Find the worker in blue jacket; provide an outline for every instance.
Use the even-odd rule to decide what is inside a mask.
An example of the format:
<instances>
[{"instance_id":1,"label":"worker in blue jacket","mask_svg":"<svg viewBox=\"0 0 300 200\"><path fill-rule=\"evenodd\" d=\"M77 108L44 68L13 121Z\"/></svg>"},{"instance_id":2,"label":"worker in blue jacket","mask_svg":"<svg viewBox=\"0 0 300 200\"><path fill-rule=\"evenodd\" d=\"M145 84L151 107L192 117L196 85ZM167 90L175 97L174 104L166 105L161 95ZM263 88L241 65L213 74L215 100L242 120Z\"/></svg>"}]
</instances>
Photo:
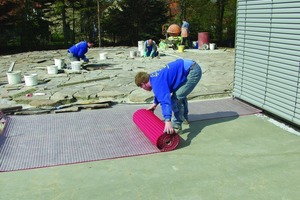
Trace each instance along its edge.
<instances>
[{"instance_id":1,"label":"worker in blue jacket","mask_svg":"<svg viewBox=\"0 0 300 200\"><path fill-rule=\"evenodd\" d=\"M143 72L138 72L135 77L135 82L137 86L147 91L153 91L154 95L154 101L152 105L147 110L155 110L158 104L162 105L161 106L162 112L165 122L164 131L169 134L176 132L180 132L182 129L182 124L184 121L188 121L188 108L187 95L189 95L196 86L200 80L202 76L202 71L200 67L197 63L192 60L182 59L178 59L169 63L163 68L157 71L150 74ZM171 116L173 111L173 117Z\"/></svg>"},{"instance_id":2,"label":"worker in blue jacket","mask_svg":"<svg viewBox=\"0 0 300 200\"><path fill-rule=\"evenodd\" d=\"M80 61L80 59L84 60L84 62L89 62L89 59L84 55L88 52L88 48L89 48L93 47L94 43L90 41L82 41L74 45L68 49L68 56L71 62L72 61Z\"/></svg>"}]
</instances>

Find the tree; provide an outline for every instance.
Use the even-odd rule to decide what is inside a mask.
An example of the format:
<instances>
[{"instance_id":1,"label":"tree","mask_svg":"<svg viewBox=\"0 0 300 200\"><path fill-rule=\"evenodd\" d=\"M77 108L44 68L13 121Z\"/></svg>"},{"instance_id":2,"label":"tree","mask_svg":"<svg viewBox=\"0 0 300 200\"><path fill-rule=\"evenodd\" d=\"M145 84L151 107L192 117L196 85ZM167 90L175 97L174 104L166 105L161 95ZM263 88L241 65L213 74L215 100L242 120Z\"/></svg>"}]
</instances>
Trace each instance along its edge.
<instances>
[{"instance_id":1,"label":"tree","mask_svg":"<svg viewBox=\"0 0 300 200\"><path fill-rule=\"evenodd\" d=\"M84 39L98 41L100 47L102 40L110 45L136 45L138 40L143 40L150 38L157 40L163 37L162 32L162 25L168 23L175 23L181 25L181 18L186 18L190 24L191 35L191 39L197 39L199 32L209 32L211 40L220 44L229 41L233 44L235 34L236 4L236 0L127 0L23 0L19 1L15 0L4 0L0 2L0 28L1 26L0 38L1 46L5 46L9 44L20 45L26 50L55 43L67 45Z\"/></svg>"},{"instance_id":2,"label":"tree","mask_svg":"<svg viewBox=\"0 0 300 200\"><path fill-rule=\"evenodd\" d=\"M162 24L166 23L167 19L167 6L166 1L162 0L141 0L137 1L133 0L123 0L120 4L120 9L110 9L105 18L104 25L104 29L115 37L120 37L122 41L129 45L136 45L138 40L150 38L157 40L161 37L161 28Z\"/></svg>"},{"instance_id":3,"label":"tree","mask_svg":"<svg viewBox=\"0 0 300 200\"><path fill-rule=\"evenodd\" d=\"M16 25L18 28L20 37L20 41L21 47L25 48L26 49L32 49L36 48L41 45L45 44L48 39L49 41L49 21L44 18L44 14L43 9L47 8L49 5L46 4L46 2L40 1L41 2L31 0L27 0L24 5L25 5L20 15L17 20ZM47 3L51 3L49 0Z\"/></svg>"},{"instance_id":4,"label":"tree","mask_svg":"<svg viewBox=\"0 0 300 200\"><path fill-rule=\"evenodd\" d=\"M98 31L97 29L98 35L99 47L103 46L102 45L101 40L102 40L101 27L102 22L103 14L104 13L109 9L120 9L119 5L118 4L118 0L97 0L97 5L98 27Z\"/></svg>"},{"instance_id":5,"label":"tree","mask_svg":"<svg viewBox=\"0 0 300 200\"><path fill-rule=\"evenodd\" d=\"M65 0L57 0L53 6L53 15L51 16L59 16L58 18L59 22L55 24L60 24L60 22L62 23L62 27L63 37L64 44L67 44L70 37L69 38L67 27L67 16L66 12L67 7L65 3Z\"/></svg>"},{"instance_id":6,"label":"tree","mask_svg":"<svg viewBox=\"0 0 300 200\"><path fill-rule=\"evenodd\" d=\"M24 2L20 2L20 3L16 1L11 0L7 0L5 1L1 1L0 4L0 20L1 24L10 23L12 23L15 19L16 16L18 16L24 7L25 6Z\"/></svg>"},{"instance_id":7,"label":"tree","mask_svg":"<svg viewBox=\"0 0 300 200\"><path fill-rule=\"evenodd\" d=\"M212 40L219 43L223 42L225 32L226 39L234 37L235 24L236 12L236 0L184 0L186 4L186 17L190 23L192 34L192 36L195 40L198 32L209 32Z\"/></svg>"}]
</instances>

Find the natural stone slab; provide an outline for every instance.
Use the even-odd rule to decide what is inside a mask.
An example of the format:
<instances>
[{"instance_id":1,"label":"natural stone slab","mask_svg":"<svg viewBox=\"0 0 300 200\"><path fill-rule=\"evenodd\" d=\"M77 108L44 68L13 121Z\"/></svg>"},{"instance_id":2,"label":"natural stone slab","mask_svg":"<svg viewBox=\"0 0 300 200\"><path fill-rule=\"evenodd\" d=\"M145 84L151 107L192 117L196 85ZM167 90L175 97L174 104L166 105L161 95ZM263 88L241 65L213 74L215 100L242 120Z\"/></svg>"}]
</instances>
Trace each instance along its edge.
<instances>
[{"instance_id":1,"label":"natural stone slab","mask_svg":"<svg viewBox=\"0 0 300 200\"><path fill-rule=\"evenodd\" d=\"M69 107L76 107L82 99L104 101L109 100L115 103L151 103L153 100L153 93L145 91L135 85L134 80L135 74L139 71L151 72L156 71L165 66L166 63L182 57L195 60L200 64L203 72L203 76L199 83L188 98L195 100L206 98L212 98L224 95L230 95L233 87L234 57L234 49L218 49L214 51L210 51L192 50L188 49L183 53L179 53L171 49L160 50L162 58L158 59L143 58L138 56L133 59L129 59L130 51L134 50L137 51L137 47L104 47L102 48L91 48L87 54L91 62L82 67L87 69L89 66L91 71L81 70L73 74L73 70L66 70L62 73L51 75L47 74L47 66L54 64L54 58L65 58L66 65L70 65L70 61L66 57L66 49L49 51L26 52L7 56L1 56L0 65L5 66L5 70L0 69L0 99L6 99L10 101L16 101L17 98L31 100L43 97L35 97L27 98L26 93L45 93L50 96L50 100L55 100L58 104L53 105L49 100L50 105L45 105L48 100L43 100L43 103L27 101L36 104L36 106L47 107L51 110ZM24 81L16 86L8 85L7 82L6 72L12 60L17 60L14 69L22 72L22 75L29 73L34 73L38 74L38 86L30 87L25 86ZM109 54L107 60L99 60L99 54L103 51ZM38 63L36 62L44 60L46 62ZM22 105L18 100L17 105ZM87 104L93 104L92 102Z\"/></svg>"},{"instance_id":2,"label":"natural stone slab","mask_svg":"<svg viewBox=\"0 0 300 200\"><path fill-rule=\"evenodd\" d=\"M65 108L63 109L55 110L54 113L58 113L71 112L76 112L80 111L79 107L75 106L73 107Z\"/></svg>"},{"instance_id":3,"label":"natural stone slab","mask_svg":"<svg viewBox=\"0 0 300 200\"><path fill-rule=\"evenodd\" d=\"M116 91L102 91L98 93L97 92L97 96L101 98L114 97L112 98L124 97L126 94L124 92Z\"/></svg>"},{"instance_id":4,"label":"natural stone slab","mask_svg":"<svg viewBox=\"0 0 300 200\"><path fill-rule=\"evenodd\" d=\"M73 85L85 83L97 81L108 79L110 78L108 77L99 77L101 78L90 79L79 81L71 82L63 84L58 85L57 87L63 87Z\"/></svg>"},{"instance_id":5,"label":"natural stone slab","mask_svg":"<svg viewBox=\"0 0 300 200\"><path fill-rule=\"evenodd\" d=\"M74 99L73 95L79 90L82 88L63 88L63 89L56 92L52 94L51 98L49 99L56 100L69 100Z\"/></svg>"},{"instance_id":6,"label":"natural stone slab","mask_svg":"<svg viewBox=\"0 0 300 200\"><path fill-rule=\"evenodd\" d=\"M23 106L9 106L7 107L0 107L0 111L2 111L4 113L12 113L17 111L22 110Z\"/></svg>"},{"instance_id":7,"label":"natural stone slab","mask_svg":"<svg viewBox=\"0 0 300 200\"><path fill-rule=\"evenodd\" d=\"M15 112L14 114L17 115L30 115L43 114L47 114L51 112L51 110L43 109L35 108L32 108L28 109Z\"/></svg>"},{"instance_id":8,"label":"natural stone slab","mask_svg":"<svg viewBox=\"0 0 300 200\"><path fill-rule=\"evenodd\" d=\"M78 99L77 100L81 99L83 100L94 99L98 98L97 93L99 93L99 91L102 91L104 87L103 85L96 85L98 86L90 87L85 87L84 89L80 90L79 90L75 93L73 94L74 98Z\"/></svg>"},{"instance_id":9,"label":"natural stone slab","mask_svg":"<svg viewBox=\"0 0 300 200\"><path fill-rule=\"evenodd\" d=\"M51 96L50 94L40 95L34 95L37 94L44 94L42 93L28 93L26 94L25 94L16 98L14 98L15 101L19 103L29 103L29 105L31 101L38 100L38 101L49 100Z\"/></svg>"},{"instance_id":10,"label":"natural stone slab","mask_svg":"<svg viewBox=\"0 0 300 200\"><path fill-rule=\"evenodd\" d=\"M153 101L153 93L151 92L145 91L142 89L140 88L138 88L132 92L128 97L131 102L140 103L152 103Z\"/></svg>"},{"instance_id":11,"label":"natural stone slab","mask_svg":"<svg viewBox=\"0 0 300 200\"><path fill-rule=\"evenodd\" d=\"M110 106L110 104L108 103L105 103L101 104L93 104L81 105L77 106L80 108L87 109L92 109L105 108L109 108Z\"/></svg>"},{"instance_id":12,"label":"natural stone slab","mask_svg":"<svg viewBox=\"0 0 300 200\"><path fill-rule=\"evenodd\" d=\"M81 105L96 104L102 104L107 103L111 104L112 102L112 100L110 99L102 100L98 100L93 99L89 100L79 100L76 102L69 105Z\"/></svg>"},{"instance_id":13,"label":"natural stone slab","mask_svg":"<svg viewBox=\"0 0 300 200\"><path fill-rule=\"evenodd\" d=\"M56 106L60 104L61 104L59 100L42 99L41 99L36 99L31 101L30 100L29 105L36 107L52 106Z\"/></svg>"}]
</instances>

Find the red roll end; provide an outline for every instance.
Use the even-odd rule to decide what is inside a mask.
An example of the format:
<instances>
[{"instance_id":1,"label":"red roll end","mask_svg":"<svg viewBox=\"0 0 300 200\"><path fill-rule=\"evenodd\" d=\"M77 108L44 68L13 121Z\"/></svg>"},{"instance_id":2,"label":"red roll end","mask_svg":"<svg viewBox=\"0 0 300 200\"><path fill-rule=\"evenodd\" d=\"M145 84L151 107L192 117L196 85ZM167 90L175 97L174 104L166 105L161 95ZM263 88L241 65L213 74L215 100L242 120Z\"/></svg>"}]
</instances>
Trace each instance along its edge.
<instances>
[{"instance_id":1,"label":"red roll end","mask_svg":"<svg viewBox=\"0 0 300 200\"><path fill-rule=\"evenodd\" d=\"M137 126L145 135L150 141L153 145L155 145L162 151L170 151L175 149L178 145L180 141L180 137L177 133L171 134L167 134L163 132L164 130L164 126L165 126L164 122L160 119L152 112L148 110L144 109L138 109L133 115L133 120L134 122Z\"/></svg>"}]
</instances>

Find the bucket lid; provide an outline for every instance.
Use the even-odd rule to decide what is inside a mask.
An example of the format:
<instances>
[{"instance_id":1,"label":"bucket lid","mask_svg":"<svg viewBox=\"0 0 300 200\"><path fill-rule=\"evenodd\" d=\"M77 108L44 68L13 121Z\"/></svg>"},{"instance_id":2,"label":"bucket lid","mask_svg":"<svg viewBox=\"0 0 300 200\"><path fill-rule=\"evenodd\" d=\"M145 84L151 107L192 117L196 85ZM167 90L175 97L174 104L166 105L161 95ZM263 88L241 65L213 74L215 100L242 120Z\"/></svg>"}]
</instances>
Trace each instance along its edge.
<instances>
[{"instance_id":1,"label":"bucket lid","mask_svg":"<svg viewBox=\"0 0 300 200\"><path fill-rule=\"evenodd\" d=\"M58 68L58 66L54 65L49 65L51 66L47 66L47 68Z\"/></svg>"},{"instance_id":2,"label":"bucket lid","mask_svg":"<svg viewBox=\"0 0 300 200\"><path fill-rule=\"evenodd\" d=\"M21 74L21 71L8 71L7 74Z\"/></svg>"},{"instance_id":3,"label":"bucket lid","mask_svg":"<svg viewBox=\"0 0 300 200\"><path fill-rule=\"evenodd\" d=\"M37 74L25 74L24 77L33 77L37 76Z\"/></svg>"}]
</instances>

